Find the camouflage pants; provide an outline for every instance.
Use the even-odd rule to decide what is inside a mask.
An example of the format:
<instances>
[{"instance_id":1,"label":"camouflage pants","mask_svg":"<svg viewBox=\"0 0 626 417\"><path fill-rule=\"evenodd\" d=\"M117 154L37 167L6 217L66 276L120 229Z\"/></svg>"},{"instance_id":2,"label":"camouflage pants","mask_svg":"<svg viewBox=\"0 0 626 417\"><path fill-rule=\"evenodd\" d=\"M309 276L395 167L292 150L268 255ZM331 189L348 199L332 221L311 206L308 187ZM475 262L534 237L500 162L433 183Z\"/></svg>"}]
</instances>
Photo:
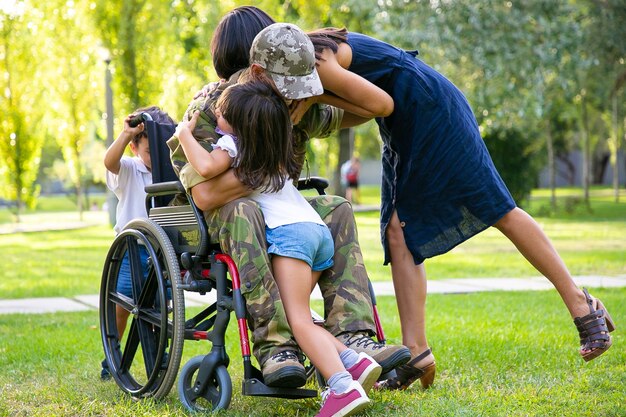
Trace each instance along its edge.
<instances>
[{"instance_id":1,"label":"camouflage pants","mask_svg":"<svg viewBox=\"0 0 626 417\"><path fill-rule=\"evenodd\" d=\"M297 349L297 345L288 324L278 290L272 274L270 261L266 251L265 224L259 206L252 200L243 197L217 209L205 213L211 241L219 242L223 251L231 256L239 270L242 293L246 301L249 325L252 332L253 352L260 364L280 351ZM333 196L320 196L310 199L310 203L329 227L334 240L335 248L334 264L332 268L323 272L318 283L324 299L324 313L327 330L336 335L348 331L352 332L363 331L373 335L375 330L367 275L358 241L354 215L350 204L344 198Z\"/></svg>"}]
</instances>

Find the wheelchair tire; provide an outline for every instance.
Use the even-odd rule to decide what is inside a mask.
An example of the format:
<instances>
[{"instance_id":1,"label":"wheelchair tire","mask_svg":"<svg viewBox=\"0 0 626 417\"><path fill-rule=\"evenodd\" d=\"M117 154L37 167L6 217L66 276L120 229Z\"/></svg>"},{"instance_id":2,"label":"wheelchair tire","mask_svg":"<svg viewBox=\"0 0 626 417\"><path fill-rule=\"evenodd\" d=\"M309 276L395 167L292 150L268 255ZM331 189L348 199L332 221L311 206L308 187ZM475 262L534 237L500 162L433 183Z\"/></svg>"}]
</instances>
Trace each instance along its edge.
<instances>
[{"instance_id":1,"label":"wheelchair tire","mask_svg":"<svg viewBox=\"0 0 626 417\"><path fill-rule=\"evenodd\" d=\"M326 382L324 378L321 374L315 367L314 365L310 364L305 367L306 377L307 375L307 381L310 381L316 384L319 388L324 389L326 386Z\"/></svg>"},{"instance_id":2,"label":"wheelchair tire","mask_svg":"<svg viewBox=\"0 0 626 417\"><path fill-rule=\"evenodd\" d=\"M194 390L196 375L202 363L204 356L200 355L192 358L184 365L179 376L178 387L179 398L182 403L189 411L196 412L207 412L229 408L232 395L232 382L226 367L222 365L218 366L210 376L209 383L204 391L196 394Z\"/></svg>"},{"instance_id":3,"label":"wheelchair tire","mask_svg":"<svg viewBox=\"0 0 626 417\"><path fill-rule=\"evenodd\" d=\"M100 324L103 346L110 373L122 390L137 398L147 398L162 399L169 393L175 381L180 365L184 341L185 307L177 256L166 233L159 225L148 219L137 219L128 223L115 239L107 255L103 271L100 293ZM129 298L116 290L121 264L126 256L128 260L133 297ZM128 323L121 342L118 330L117 306L126 311L131 319ZM145 266L139 255L144 249L147 254Z\"/></svg>"}]
</instances>

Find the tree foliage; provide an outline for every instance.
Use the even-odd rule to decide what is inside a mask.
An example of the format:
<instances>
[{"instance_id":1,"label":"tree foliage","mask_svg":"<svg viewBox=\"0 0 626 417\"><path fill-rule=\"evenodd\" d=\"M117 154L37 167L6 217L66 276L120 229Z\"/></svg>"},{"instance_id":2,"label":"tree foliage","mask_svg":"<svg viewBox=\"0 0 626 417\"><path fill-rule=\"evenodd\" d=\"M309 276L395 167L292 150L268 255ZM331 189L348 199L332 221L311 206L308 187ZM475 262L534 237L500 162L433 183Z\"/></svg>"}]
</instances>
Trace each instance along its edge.
<instances>
[{"instance_id":1,"label":"tree foliage","mask_svg":"<svg viewBox=\"0 0 626 417\"><path fill-rule=\"evenodd\" d=\"M24 206L34 204L40 188L35 184L40 158L41 146L44 137L40 120L43 111L41 91L37 74L32 77L33 69L42 64L37 48L28 48L39 37L38 28L30 25L33 17L25 7L15 7L11 8L0 8L0 71L3 75L0 81L0 112L3 116L0 122L0 187L2 197L16 202L15 211L18 221L20 213Z\"/></svg>"},{"instance_id":2,"label":"tree foliage","mask_svg":"<svg viewBox=\"0 0 626 417\"><path fill-rule=\"evenodd\" d=\"M602 175L602 164L612 163L615 171L625 163L618 158L626 122L625 88L626 80L626 10L623 0L512 1L482 0L392 0L378 1L346 0L260 0L254 3L278 20L294 22L306 30L329 26L344 27L380 38L402 48L419 50L419 57L452 80L468 97L490 150L498 146L489 141L511 141L511 147L520 147L520 153L503 153L507 166L517 166L513 158L529 155L533 166L558 159L566 150L587 149L589 178ZM56 140L73 185L78 193L95 177L88 171L103 171L92 149L101 149L106 127L103 120L105 56L110 60L114 106L114 129L120 130L123 118L138 107L157 104L178 120L194 93L207 82L216 80L210 53L210 39L220 18L232 8L249 3L241 0L210 2L195 0L50 0L42 3L29 0L5 0L0 7L0 69L3 73L0 110L5 115L0 123L0 175L2 179L2 198L24 202L36 196L35 177L43 138L51 134ZM347 149L338 141L314 141L310 147L310 163L330 178ZM368 124L355 130L355 152L361 156L378 157L380 143L375 125Z\"/></svg>"}]
</instances>

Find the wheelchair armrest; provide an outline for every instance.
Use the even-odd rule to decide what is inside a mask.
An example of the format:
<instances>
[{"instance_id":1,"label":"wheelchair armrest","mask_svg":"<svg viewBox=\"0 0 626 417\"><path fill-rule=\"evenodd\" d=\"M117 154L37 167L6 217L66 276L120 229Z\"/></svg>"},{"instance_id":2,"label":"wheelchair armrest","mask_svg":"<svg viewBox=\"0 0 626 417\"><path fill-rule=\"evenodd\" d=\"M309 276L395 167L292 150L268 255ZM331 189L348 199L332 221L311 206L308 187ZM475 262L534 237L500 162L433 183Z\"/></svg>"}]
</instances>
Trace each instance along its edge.
<instances>
[{"instance_id":1,"label":"wheelchair armrest","mask_svg":"<svg viewBox=\"0 0 626 417\"><path fill-rule=\"evenodd\" d=\"M185 193L186 191L180 181L171 181L165 182L157 183L145 186L145 190L148 195L153 196L169 195L177 193Z\"/></svg>"},{"instance_id":2,"label":"wheelchair armrest","mask_svg":"<svg viewBox=\"0 0 626 417\"><path fill-rule=\"evenodd\" d=\"M297 185L298 190L304 190L313 189L317 190L320 195L325 195L325 189L330 185L327 179L320 177L310 177L308 178L300 178L298 181L298 187Z\"/></svg>"}]
</instances>

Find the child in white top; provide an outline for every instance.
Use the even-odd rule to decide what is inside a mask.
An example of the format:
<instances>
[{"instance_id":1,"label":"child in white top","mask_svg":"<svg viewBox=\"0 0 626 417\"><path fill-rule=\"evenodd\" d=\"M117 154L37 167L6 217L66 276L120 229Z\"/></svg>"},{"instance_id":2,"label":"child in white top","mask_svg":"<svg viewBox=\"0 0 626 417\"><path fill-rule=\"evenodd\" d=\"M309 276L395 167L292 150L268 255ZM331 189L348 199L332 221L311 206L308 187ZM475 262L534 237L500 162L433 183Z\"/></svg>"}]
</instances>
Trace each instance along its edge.
<instances>
[{"instance_id":1,"label":"child in white top","mask_svg":"<svg viewBox=\"0 0 626 417\"><path fill-rule=\"evenodd\" d=\"M129 120L135 115L131 114L124 121L124 129L106 152L104 162L106 169L106 180L108 188L115 194L118 200L116 212L116 223L114 227L115 232L119 233L130 220L137 218L147 218L145 202L146 193L145 186L152 184L151 162L148 139L143 131L144 127L143 122L135 127L129 127ZM124 155L128 145L135 156Z\"/></svg>"},{"instance_id":2,"label":"child in white top","mask_svg":"<svg viewBox=\"0 0 626 417\"><path fill-rule=\"evenodd\" d=\"M116 222L114 229L117 235L129 221L138 218L147 218L145 186L152 184L151 162L148 138L142 122L134 128L129 125L132 118L141 113L148 113L155 122L167 124L175 124L172 118L158 107L153 106L139 109L127 116L124 122L124 129L106 151L104 159L104 164L107 170L106 175L107 186L118 198L116 213ZM120 266L117 284L117 291L132 299L131 277L129 261L127 252ZM129 312L117 305L116 310L116 321L120 340L124 334ZM148 253L143 247L139 246L139 254L145 276ZM111 378L105 360L102 364L101 379ZM135 157L124 155L128 145Z\"/></svg>"},{"instance_id":3,"label":"child in white top","mask_svg":"<svg viewBox=\"0 0 626 417\"><path fill-rule=\"evenodd\" d=\"M319 216L298 191L293 182L299 176L294 160L291 134L292 128L287 105L270 81L261 78L228 87L217 100L216 112L218 132L224 134L209 153L191 135L198 116L197 111L190 120L179 124L175 133L190 163L199 174L209 179L233 167L236 177L253 191L250 197L260 204L266 223L266 232L274 274L289 323L299 345L329 384L330 390L326 396L351 396L349 403L355 407L368 403L367 395L359 383L352 379L360 379L369 389L380 373L381 368L372 358L349 349L323 328L314 324L310 315L309 296L323 270L333 265L334 246L330 232ZM367 378L356 378L356 368L367 368Z\"/></svg>"}]
</instances>

